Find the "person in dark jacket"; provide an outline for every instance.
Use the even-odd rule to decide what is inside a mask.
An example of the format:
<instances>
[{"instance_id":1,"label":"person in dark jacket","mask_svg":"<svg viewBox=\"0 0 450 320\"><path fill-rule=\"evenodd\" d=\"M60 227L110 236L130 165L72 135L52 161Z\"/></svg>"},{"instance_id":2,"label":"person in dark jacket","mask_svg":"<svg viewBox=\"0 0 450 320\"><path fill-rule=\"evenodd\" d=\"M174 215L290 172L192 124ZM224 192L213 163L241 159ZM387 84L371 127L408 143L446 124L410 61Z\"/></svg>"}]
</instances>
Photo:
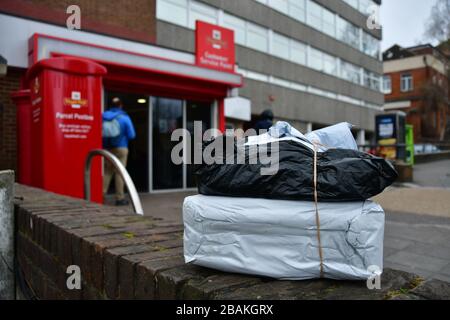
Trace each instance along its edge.
<instances>
[{"instance_id":1,"label":"person in dark jacket","mask_svg":"<svg viewBox=\"0 0 450 320\"><path fill-rule=\"evenodd\" d=\"M126 168L128 153L128 147L129 141L135 139L136 135L133 124L128 114L123 109L122 101L117 97L112 100L112 107L103 113L103 121L109 121L116 119L120 125L120 132L119 136L112 138L103 138L103 148L115 155ZM115 173L114 167L107 161L105 161L105 170L103 184L103 193L106 194L108 190L113 174L115 177L116 205L128 205L128 201L125 199L124 188L124 182L120 175Z\"/></svg>"},{"instance_id":2,"label":"person in dark jacket","mask_svg":"<svg viewBox=\"0 0 450 320\"><path fill-rule=\"evenodd\" d=\"M261 113L260 119L255 125L255 129L259 135L260 131L261 130L269 130L269 129L273 124L274 115L272 111L269 108Z\"/></svg>"}]
</instances>

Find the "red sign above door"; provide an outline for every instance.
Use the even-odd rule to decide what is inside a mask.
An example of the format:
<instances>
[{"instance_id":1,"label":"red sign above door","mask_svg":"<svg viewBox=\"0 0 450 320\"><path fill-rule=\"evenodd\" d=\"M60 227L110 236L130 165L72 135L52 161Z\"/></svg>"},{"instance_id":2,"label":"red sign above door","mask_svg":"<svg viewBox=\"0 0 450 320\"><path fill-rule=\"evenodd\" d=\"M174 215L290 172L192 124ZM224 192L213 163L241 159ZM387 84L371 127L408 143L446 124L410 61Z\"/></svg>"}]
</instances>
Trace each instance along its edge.
<instances>
[{"instance_id":1,"label":"red sign above door","mask_svg":"<svg viewBox=\"0 0 450 320\"><path fill-rule=\"evenodd\" d=\"M203 67L234 73L235 59L234 31L223 27L196 20L196 64Z\"/></svg>"}]
</instances>

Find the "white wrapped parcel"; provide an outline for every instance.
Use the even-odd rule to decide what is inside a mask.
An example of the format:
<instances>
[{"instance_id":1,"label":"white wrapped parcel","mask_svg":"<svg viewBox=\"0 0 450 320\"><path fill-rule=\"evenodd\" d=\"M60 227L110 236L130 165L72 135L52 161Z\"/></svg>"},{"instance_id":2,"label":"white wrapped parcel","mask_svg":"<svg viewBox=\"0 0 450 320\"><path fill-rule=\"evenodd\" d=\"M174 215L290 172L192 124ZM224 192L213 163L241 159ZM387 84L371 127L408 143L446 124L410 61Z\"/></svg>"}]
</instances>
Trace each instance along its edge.
<instances>
[{"instance_id":1,"label":"white wrapped parcel","mask_svg":"<svg viewBox=\"0 0 450 320\"><path fill-rule=\"evenodd\" d=\"M184 230L184 256L186 262L223 271L264 276L280 279L300 280L320 277L320 260L314 202L207 196L196 195L185 198L183 208ZM368 200L363 202L325 203L318 203L320 219L320 230L323 258L323 277L335 279L367 279L381 272L383 259L384 211L378 204Z\"/></svg>"}]
</instances>

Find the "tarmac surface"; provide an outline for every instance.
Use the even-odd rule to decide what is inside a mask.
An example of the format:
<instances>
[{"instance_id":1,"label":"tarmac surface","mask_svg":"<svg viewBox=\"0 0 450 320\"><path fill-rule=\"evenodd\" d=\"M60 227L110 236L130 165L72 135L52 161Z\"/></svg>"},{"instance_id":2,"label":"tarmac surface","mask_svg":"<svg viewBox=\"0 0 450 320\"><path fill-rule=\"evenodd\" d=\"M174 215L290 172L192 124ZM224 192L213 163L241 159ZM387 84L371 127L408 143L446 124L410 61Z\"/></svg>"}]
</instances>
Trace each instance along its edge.
<instances>
[{"instance_id":1,"label":"tarmac surface","mask_svg":"<svg viewBox=\"0 0 450 320\"><path fill-rule=\"evenodd\" d=\"M373 199L381 204L386 213L386 219L384 249L384 267L402 270L415 273L426 279L434 278L450 282L450 160L445 160L424 164L416 165L414 170L415 182L411 184L397 185L389 188ZM194 192L179 192L175 193L147 194L141 195L141 200L146 214L182 223L182 204L185 197L196 193Z\"/></svg>"}]
</instances>

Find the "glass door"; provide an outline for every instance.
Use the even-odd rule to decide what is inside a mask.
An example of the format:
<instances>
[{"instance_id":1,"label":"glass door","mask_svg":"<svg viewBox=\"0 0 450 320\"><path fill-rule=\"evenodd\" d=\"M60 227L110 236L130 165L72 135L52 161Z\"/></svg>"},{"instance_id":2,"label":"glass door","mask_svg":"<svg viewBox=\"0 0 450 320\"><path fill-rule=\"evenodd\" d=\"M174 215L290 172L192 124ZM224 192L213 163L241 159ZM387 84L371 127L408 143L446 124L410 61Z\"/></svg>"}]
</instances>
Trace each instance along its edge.
<instances>
[{"instance_id":1,"label":"glass door","mask_svg":"<svg viewBox=\"0 0 450 320\"><path fill-rule=\"evenodd\" d=\"M191 158L190 164L186 166L186 188L192 188L196 187L196 183L194 173L195 168L194 164L194 126L195 122L201 122L202 130L202 134L204 134L206 130L210 129L212 125L211 123L212 119L211 112L211 103L188 101L186 103L186 129L190 132L191 140L191 150L190 154Z\"/></svg>"},{"instance_id":2,"label":"glass door","mask_svg":"<svg viewBox=\"0 0 450 320\"><path fill-rule=\"evenodd\" d=\"M151 121L152 125L151 138L151 145L152 159L150 179L151 183L151 191L178 190L196 187L194 173L194 165L181 164L177 165L172 162L171 156L172 150L181 141L171 141L171 137L174 130L182 128L186 128L190 132L191 138L191 150L190 154L192 163L194 156L194 127L195 121L200 121L202 126L203 133L212 126L212 104L203 102L187 101L175 99L156 97L151 97Z\"/></svg>"},{"instance_id":3,"label":"glass door","mask_svg":"<svg viewBox=\"0 0 450 320\"><path fill-rule=\"evenodd\" d=\"M149 186L148 176L149 168L149 148L148 138L149 128L148 116L149 112L148 96L144 95L139 95L131 93L112 91L107 90L104 97L105 110L109 109L112 105L112 99L116 97L120 98L123 104L123 110L128 114L131 119L136 132L136 138L130 141L128 148L129 150L126 168L134 183L138 192L149 192ZM110 188L114 189L114 183L111 183Z\"/></svg>"},{"instance_id":4,"label":"glass door","mask_svg":"<svg viewBox=\"0 0 450 320\"><path fill-rule=\"evenodd\" d=\"M183 100L170 99L166 98L152 97L152 186L152 190L156 190L179 189L183 188L183 164L175 165L171 160L171 154L173 147L179 142L171 141L172 132L177 129L183 127L183 114L184 104Z\"/></svg>"}]
</instances>

